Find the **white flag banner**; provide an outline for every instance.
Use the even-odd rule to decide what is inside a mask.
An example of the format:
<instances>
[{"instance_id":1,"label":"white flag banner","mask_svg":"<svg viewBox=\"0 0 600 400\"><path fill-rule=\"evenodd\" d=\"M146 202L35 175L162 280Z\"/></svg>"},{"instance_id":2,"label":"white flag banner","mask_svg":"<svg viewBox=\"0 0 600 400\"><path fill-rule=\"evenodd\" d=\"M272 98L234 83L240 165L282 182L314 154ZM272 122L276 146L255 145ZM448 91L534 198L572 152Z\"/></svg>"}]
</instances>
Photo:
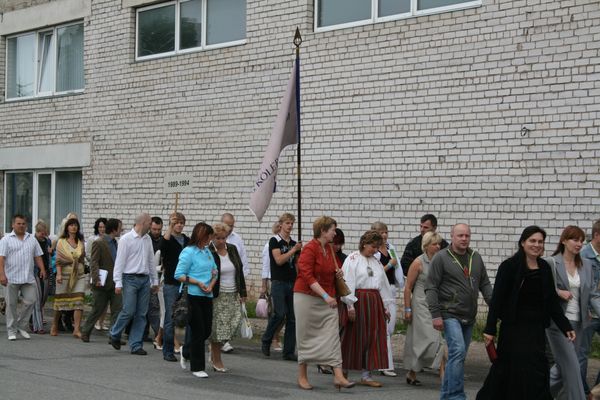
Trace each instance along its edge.
<instances>
[{"instance_id":1,"label":"white flag banner","mask_svg":"<svg viewBox=\"0 0 600 400\"><path fill-rule=\"evenodd\" d=\"M288 83L287 88L279 109L278 115L272 130L270 139L257 177L254 182L254 186L253 191L250 197L250 209L254 214L260 223L270 203L271 199L276 187L276 178L280 154L283 149L289 145L298 143L298 134L297 129L299 116L297 111L298 109L296 88L297 70L297 63L295 63Z\"/></svg>"}]
</instances>

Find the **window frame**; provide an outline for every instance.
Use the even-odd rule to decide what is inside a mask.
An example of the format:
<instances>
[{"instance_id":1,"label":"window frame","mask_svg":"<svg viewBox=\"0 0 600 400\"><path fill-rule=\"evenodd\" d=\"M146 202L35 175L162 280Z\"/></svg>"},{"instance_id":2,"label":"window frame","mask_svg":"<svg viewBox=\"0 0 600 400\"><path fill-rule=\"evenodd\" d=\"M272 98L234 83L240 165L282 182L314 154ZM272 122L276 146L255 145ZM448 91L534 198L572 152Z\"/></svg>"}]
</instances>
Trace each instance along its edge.
<instances>
[{"instance_id":1,"label":"window frame","mask_svg":"<svg viewBox=\"0 0 600 400\"><path fill-rule=\"evenodd\" d=\"M247 38L232 41L213 44L206 44L207 16L207 4L208 0L202 0L202 19L201 24L202 28L201 37L201 45L198 47L194 47L186 49L180 49L180 30L181 4L191 0L172 0L164 2L137 8L135 22L135 61L143 61L169 57L181 54L185 54L209 50L242 45L247 43ZM172 51L144 56L138 56L139 44L139 16L140 12L158 8L170 6L175 4L175 49ZM247 23L247 6L245 16Z\"/></svg>"},{"instance_id":2,"label":"window frame","mask_svg":"<svg viewBox=\"0 0 600 400\"><path fill-rule=\"evenodd\" d=\"M83 19L49 27L45 27L37 30L24 32L6 36L5 41L6 45L5 54L5 93L4 97L6 102L20 101L66 95L82 93L85 91L85 76L84 77L84 87L80 89L76 89L63 91L57 91L56 88L58 72L58 59L57 55L58 45L58 29L76 25L81 25L84 30L84 45L85 43L85 27ZM31 96L14 97L8 98L8 92L9 77L8 70L9 66L8 49L8 40L24 36L35 34L35 45L34 52L35 56L34 69L34 94ZM40 35L44 34L52 31L53 39L52 50L54 54L54 66L53 87L52 91L39 92L41 73L40 40ZM85 75L85 54L83 66Z\"/></svg>"},{"instance_id":3,"label":"window frame","mask_svg":"<svg viewBox=\"0 0 600 400\"><path fill-rule=\"evenodd\" d=\"M51 175L50 196L50 221L45 221L49 229L48 235L60 234L58 232L54 232L57 221L65 217L60 215L57 220L55 205L56 207L56 174L62 172L82 172L82 190L81 195L83 198L83 170L80 168L60 168L58 169L34 169L12 170L4 171L3 198L3 207L4 223L3 232L8 233L11 231L11 215L7 215L7 186L8 182L7 175L17 173L32 173L32 188L31 221L28 221L28 230L30 227L33 234L35 224L39 218L39 179L40 175ZM81 218L81 211L78 216Z\"/></svg>"},{"instance_id":4,"label":"window frame","mask_svg":"<svg viewBox=\"0 0 600 400\"><path fill-rule=\"evenodd\" d=\"M418 0L410 0L411 4L409 12L380 17L378 16L379 8L378 0L371 0L371 18L357 21L353 21L340 24L318 27L318 19L321 0L315 0L315 5L314 22L313 26L314 32L326 32L340 29L363 26L378 23L418 17L422 16L462 10L479 7L482 6L482 0L472 0L457 4L439 7L423 10L417 10L417 6Z\"/></svg>"}]
</instances>

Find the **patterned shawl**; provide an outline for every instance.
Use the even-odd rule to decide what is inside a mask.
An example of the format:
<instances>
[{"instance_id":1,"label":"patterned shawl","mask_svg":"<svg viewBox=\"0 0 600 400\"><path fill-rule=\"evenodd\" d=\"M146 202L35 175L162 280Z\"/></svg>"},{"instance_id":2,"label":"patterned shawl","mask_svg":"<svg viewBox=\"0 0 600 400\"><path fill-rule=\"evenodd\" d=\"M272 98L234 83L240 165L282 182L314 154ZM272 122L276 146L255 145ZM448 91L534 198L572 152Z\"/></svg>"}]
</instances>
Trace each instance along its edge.
<instances>
[{"instance_id":1,"label":"patterned shawl","mask_svg":"<svg viewBox=\"0 0 600 400\"><path fill-rule=\"evenodd\" d=\"M58 240L56 250L56 262L63 267L71 265L72 268L67 285L67 291L71 293L78 279L78 267L84 255L83 241L79 240L76 248L72 248L65 237Z\"/></svg>"}]
</instances>

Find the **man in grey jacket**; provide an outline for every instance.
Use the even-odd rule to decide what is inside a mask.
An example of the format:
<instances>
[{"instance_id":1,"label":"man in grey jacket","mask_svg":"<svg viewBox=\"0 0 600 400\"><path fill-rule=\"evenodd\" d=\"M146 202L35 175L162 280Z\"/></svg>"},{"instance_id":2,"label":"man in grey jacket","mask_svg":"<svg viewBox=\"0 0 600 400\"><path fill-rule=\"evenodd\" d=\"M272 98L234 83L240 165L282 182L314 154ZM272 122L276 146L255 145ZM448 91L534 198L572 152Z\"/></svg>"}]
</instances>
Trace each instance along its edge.
<instances>
[{"instance_id":1,"label":"man in grey jacket","mask_svg":"<svg viewBox=\"0 0 600 400\"><path fill-rule=\"evenodd\" d=\"M451 233L451 245L437 253L432 260L425 289L434 329L444 331L448 349L448 356L440 396L440 400L466 400L464 389L464 363L470 342L477 311L478 295L480 291L488 305L492 295L492 288L481 256L475 251L469 248L471 233L469 225L460 223L453 226Z\"/></svg>"},{"instance_id":2,"label":"man in grey jacket","mask_svg":"<svg viewBox=\"0 0 600 400\"><path fill-rule=\"evenodd\" d=\"M581 342L580 353L578 355L583 382L584 390L587 395L591 391L586 379L587 375L588 357L591 347L592 339L594 332L600 333L600 317L599 313L600 309L600 233L600 219L594 222L592 226L592 240L582 249L580 254L583 259L587 259L591 263L593 271L592 275L593 279L592 290L590 298L590 309L592 317L588 325L584 329L583 336ZM600 372L596 379L595 384L600 383Z\"/></svg>"}]
</instances>

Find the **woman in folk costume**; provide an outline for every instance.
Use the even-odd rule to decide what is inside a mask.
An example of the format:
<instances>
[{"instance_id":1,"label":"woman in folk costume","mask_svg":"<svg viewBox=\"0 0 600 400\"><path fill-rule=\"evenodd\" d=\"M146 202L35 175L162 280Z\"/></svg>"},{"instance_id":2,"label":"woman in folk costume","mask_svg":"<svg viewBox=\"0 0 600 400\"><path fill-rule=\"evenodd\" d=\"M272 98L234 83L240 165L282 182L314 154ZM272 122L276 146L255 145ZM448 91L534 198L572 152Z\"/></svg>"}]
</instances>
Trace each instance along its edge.
<instances>
[{"instance_id":1,"label":"woman in folk costume","mask_svg":"<svg viewBox=\"0 0 600 400\"><path fill-rule=\"evenodd\" d=\"M374 256L384 240L378 232L371 230L362 235L359 246L359 250L350 254L346 259L343 265L343 273L351 293L341 298L347 309L342 319L342 347L343 369L362 370L360 384L372 387L381 387L382 383L372 380L371 370L389 369L389 365L387 349L387 336L386 322L390 317L389 309L394 301L391 289L382 264Z\"/></svg>"},{"instance_id":2,"label":"woman in folk costume","mask_svg":"<svg viewBox=\"0 0 600 400\"><path fill-rule=\"evenodd\" d=\"M388 359L389 367L380 371L382 375L390 377L398 376L394 370L392 345L391 338L395 330L397 310L395 300L398 292L404 285L404 276L394 246L388 242L388 226L379 220L371 225L371 230L377 231L382 237L383 241L379 248L378 252L374 255L382 264L392 291L392 296L394 300L391 304L389 311L390 317L387 322L387 337Z\"/></svg>"},{"instance_id":3,"label":"woman in folk costume","mask_svg":"<svg viewBox=\"0 0 600 400\"><path fill-rule=\"evenodd\" d=\"M83 308L85 285L84 264L85 254L83 236L81 233L79 221L75 218L71 218L64 223L64 228L56 244L56 293L54 299L54 317L51 329L51 335L56 336L58 331L58 322L61 311L74 311L74 325L73 336L80 338L81 336L80 327L81 323Z\"/></svg>"}]
</instances>

